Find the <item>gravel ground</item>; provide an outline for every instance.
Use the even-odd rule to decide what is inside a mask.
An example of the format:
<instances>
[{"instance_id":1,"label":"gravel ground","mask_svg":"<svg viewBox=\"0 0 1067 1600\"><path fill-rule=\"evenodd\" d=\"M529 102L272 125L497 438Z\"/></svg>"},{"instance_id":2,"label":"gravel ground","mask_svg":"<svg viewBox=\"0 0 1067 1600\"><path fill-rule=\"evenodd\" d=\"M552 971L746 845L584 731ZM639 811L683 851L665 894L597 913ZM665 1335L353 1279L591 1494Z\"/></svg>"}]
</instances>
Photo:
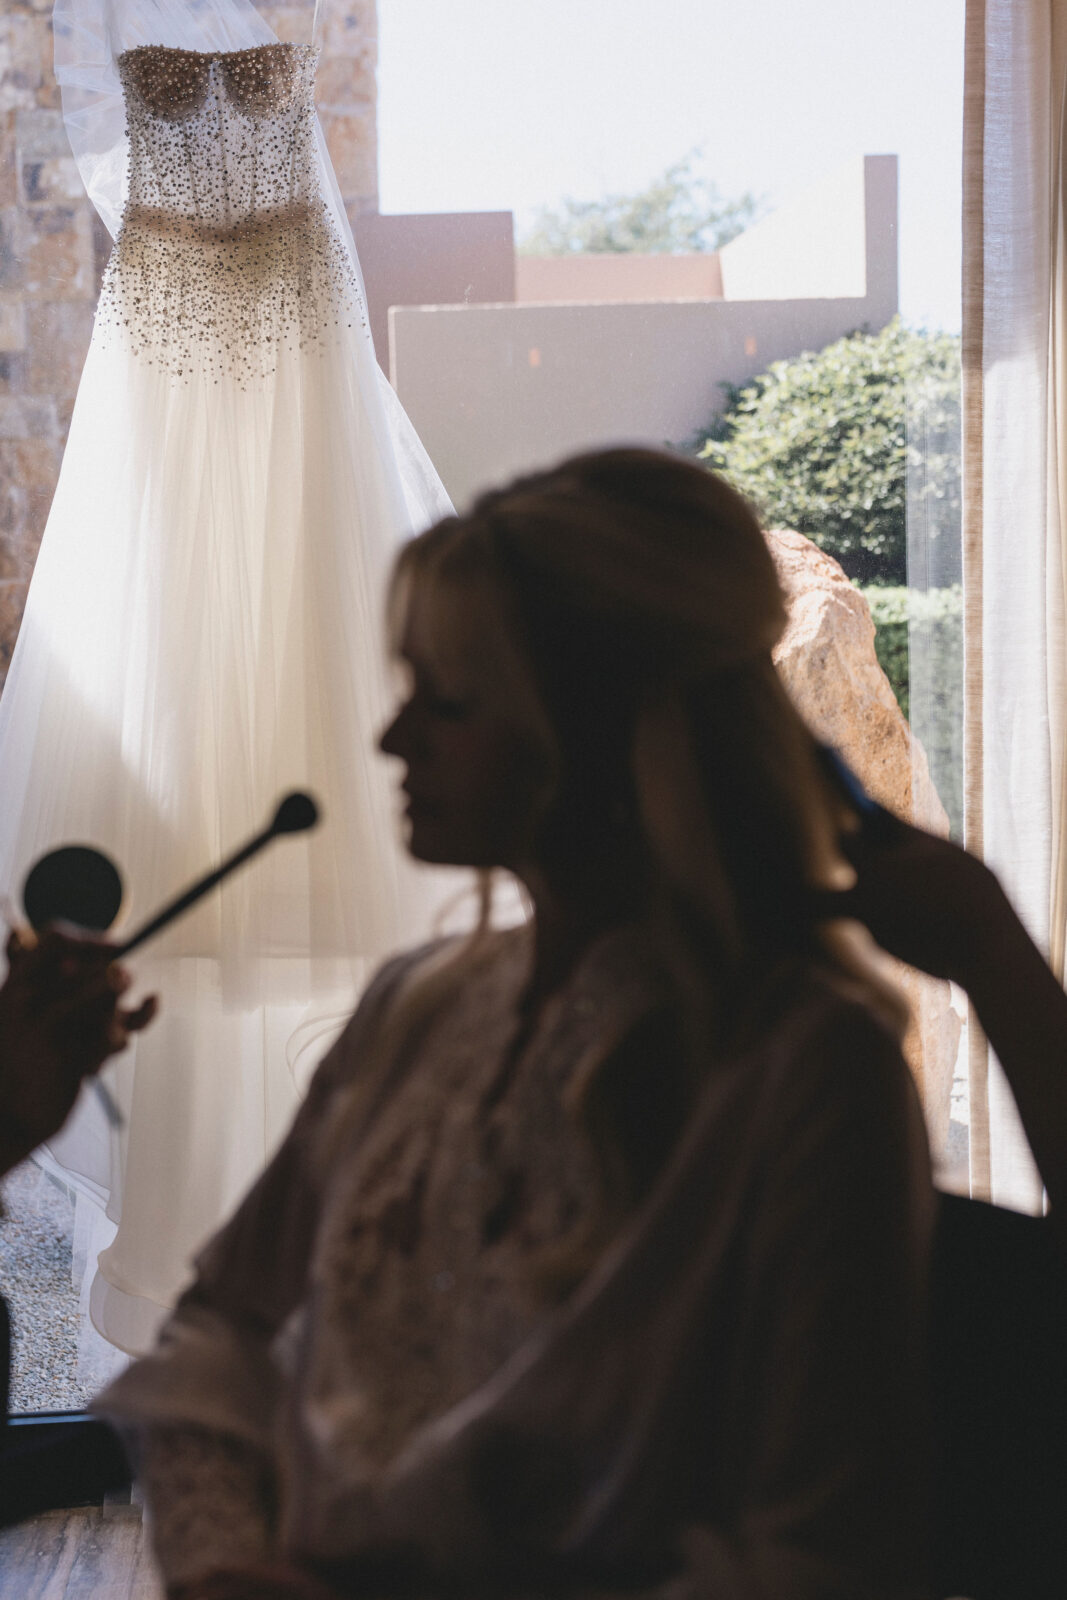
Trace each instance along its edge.
<instances>
[{"instance_id":1,"label":"gravel ground","mask_svg":"<svg viewBox=\"0 0 1067 1600\"><path fill-rule=\"evenodd\" d=\"M9 1306L13 1328L12 1412L78 1409L89 1399L90 1387L77 1381L79 1305L71 1280L71 1248L74 1211L70 1199L29 1161L7 1177L3 1185L4 1217L0 1227L0 1290Z\"/></svg>"}]
</instances>

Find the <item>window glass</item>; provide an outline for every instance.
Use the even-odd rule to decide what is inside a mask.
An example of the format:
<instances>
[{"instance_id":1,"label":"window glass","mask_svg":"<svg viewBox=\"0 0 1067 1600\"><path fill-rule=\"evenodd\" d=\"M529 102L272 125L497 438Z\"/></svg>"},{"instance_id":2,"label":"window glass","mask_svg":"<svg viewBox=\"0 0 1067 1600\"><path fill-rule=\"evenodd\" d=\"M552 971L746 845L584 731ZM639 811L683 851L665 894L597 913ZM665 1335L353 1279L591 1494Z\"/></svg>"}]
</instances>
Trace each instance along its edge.
<instances>
[{"instance_id":1,"label":"window glass","mask_svg":"<svg viewBox=\"0 0 1067 1600\"><path fill-rule=\"evenodd\" d=\"M319 106L364 269L377 354L457 504L485 485L579 448L625 439L688 450L732 475L778 531L776 551L815 628L845 584L851 622L835 635L841 668L863 691L825 726L862 773L893 770L885 798L959 833L962 789L958 371L963 0L899 0L893 7L789 0L581 0L320 0ZM85 200L64 134L50 62L49 19L33 0L8 0L0 24L0 657L6 666L59 465L109 239ZM100 1230L84 1224L76 1247L74 1198L33 1163L7 1184L8 1218L0 1235L0 1289L12 1298L19 1335L14 1400L17 1409L65 1408L86 1398L102 1369L84 1320L83 1276ZM909 1049L939 1155L966 1170L966 1094L954 1071L961 1021L948 991L909 989L919 1021ZM794 636L782 669L814 720L827 713L806 670L811 642ZM262 11L283 38L307 38L313 6L298 1ZM819 547L844 569L819 566ZM897 707L920 738L911 746ZM875 622L875 660L864 602Z\"/></svg>"}]
</instances>

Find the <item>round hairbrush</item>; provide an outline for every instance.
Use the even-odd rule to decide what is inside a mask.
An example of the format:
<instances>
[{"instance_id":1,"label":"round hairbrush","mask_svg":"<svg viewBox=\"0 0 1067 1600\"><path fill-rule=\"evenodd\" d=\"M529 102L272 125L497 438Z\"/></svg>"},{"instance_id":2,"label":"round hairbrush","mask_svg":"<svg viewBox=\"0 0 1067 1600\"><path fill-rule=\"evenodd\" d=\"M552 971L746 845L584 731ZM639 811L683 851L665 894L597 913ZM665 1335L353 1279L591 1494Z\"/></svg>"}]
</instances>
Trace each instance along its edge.
<instances>
[{"instance_id":1,"label":"round hairbrush","mask_svg":"<svg viewBox=\"0 0 1067 1600\"><path fill-rule=\"evenodd\" d=\"M89 846L69 845L50 851L36 862L25 879L22 891L23 908L31 928L37 934L51 924L64 923L92 933L105 933L117 918L123 899L123 885L120 871L105 854ZM93 1077L91 1086L109 1124L115 1129L121 1127L124 1120L110 1092L100 1079Z\"/></svg>"},{"instance_id":2,"label":"round hairbrush","mask_svg":"<svg viewBox=\"0 0 1067 1600\"><path fill-rule=\"evenodd\" d=\"M89 846L67 845L49 852L38 860L25 879L22 891L23 908L30 926L38 932L52 923L66 923L91 932L104 933L111 927L119 913L123 898L123 885L120 871L105 854Z\"/></svg>"},{"instance_id":3,"label":"round hairbrush","mask_svg":"<svg viewBox=\"0 0 1067 1600\"><path fill-rule=\"evenodd\" d=\"M29 872L23 887L23 904L30 927L36 932L55 922L69 923L88 932L105 933L112 925L122 904L123 888L120 872L105 854L88 846L64 846L43 856ZM281 798L268 825L160 910L111 951L117 961L153 937L277 837L313 830L319 820L319 808L310 795L296 790ZM110 1124L117 1129L124 1120L105 1085L96 1077L91 1082Z\"/></svg>"}]
</instances>

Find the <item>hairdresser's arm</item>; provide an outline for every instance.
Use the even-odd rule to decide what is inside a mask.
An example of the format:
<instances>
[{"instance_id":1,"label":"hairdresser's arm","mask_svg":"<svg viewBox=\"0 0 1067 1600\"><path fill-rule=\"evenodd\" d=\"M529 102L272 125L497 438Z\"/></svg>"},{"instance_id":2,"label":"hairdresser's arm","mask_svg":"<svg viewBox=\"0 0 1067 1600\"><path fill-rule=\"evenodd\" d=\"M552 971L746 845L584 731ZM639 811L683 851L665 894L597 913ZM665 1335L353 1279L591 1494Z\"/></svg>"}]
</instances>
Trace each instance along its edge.
<instances>
[{"instance_id":1,"label":"hairdresser's arm","mask_svg":"<svg viewBox=\"0 0 1067 1600\"><path fill-rule=\"evenodd\" d=\"M105 943L52 929L32 945L13 934L8 944L9 973L0 990L0 1175L12 1168L61 1128L74 1104L84 1078L98 1071L108 1057L124 1049L131 1035L148 1025L157 1009L153 998L133 1010L124 1010L119 1001L132 980L113 960L113 948Z\"/></svg>"},{"instance_id":2,"label":"hairdresser's arm","mask_svg":"<svg viewBox=\"0 0 1067 1600\"><path fill-rule=\"evenodd\" d=\"M992 871L955 844L893 819L892 825L862 833L847 845L858 875L856 888L845 895L824 897L824 907L860 919L890 954L930 974L956 981L968 994L1008 1078L1024 1128L1053 1208L1067 1215L1067 995L1030 938Z\"/></svg>"}]
</instances>

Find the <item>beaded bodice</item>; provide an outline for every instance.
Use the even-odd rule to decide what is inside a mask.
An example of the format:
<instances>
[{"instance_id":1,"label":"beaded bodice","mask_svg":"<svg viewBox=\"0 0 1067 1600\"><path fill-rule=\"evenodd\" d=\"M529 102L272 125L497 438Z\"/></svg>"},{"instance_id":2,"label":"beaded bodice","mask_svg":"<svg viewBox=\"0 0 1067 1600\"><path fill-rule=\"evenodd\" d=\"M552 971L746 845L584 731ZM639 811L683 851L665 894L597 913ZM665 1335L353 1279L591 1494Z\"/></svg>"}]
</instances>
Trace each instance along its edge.
<instances>
[{"instance_id":1,"label":"beaded bodice","mask_svg":"<svg viewBox=\"0 0 1067 1600\"><path fill-rule=\"evenodd\" d=\"M119 66L127 104L129 143L129 206L149 207L224 229L316 195L313 161L314 122L313 87L316 52L311 46L275 44L227 54L210 55L157 46L138 47L123 54Z\"/></svg>"},{"instance_id":2,"label":"beaded bodice","mask_svg":"<svg viewBox=\"0 0 1067 1600\"><path fill-rule=\"evenodd\" d=\"M202 53L158 45L137 46L120 56L119 67L126 102L129 148L128 201L106 278L100 307L107 321L121 326L137 353L182 377L202 362L247 376L274 368L279 343L320 344L331 324L363 314L354 272L325 203L319 181L313 89L317 50L307 45L274 43L234 52Z\"/></svg>"}]
</instances>

